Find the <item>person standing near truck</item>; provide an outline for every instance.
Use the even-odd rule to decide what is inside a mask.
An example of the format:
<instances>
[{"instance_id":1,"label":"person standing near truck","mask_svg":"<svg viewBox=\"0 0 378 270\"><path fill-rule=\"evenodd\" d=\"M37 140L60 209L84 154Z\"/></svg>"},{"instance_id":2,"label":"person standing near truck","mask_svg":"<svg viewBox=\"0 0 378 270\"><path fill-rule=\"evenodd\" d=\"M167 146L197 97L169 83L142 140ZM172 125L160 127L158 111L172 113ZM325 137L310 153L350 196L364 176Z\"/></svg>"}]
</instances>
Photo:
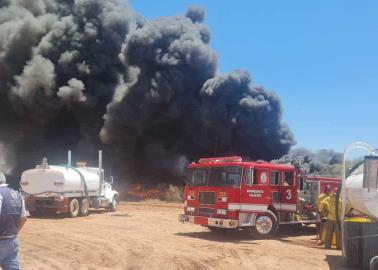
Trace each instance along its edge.
<instances>
[{"instance_id":1,"label":"person standing near truck","mask_svg":"<svg viewBox=\"0 0 378 270\"><path fill-rule=\"evenodd\" d=\"M337 224L336 223L336 198L335 193L331 190L328 194L328 196L321 202L320 207L320 208L326 219L324 227L325 233L325 248L330 249L332 244L333 235L335 232L336 239L336 243L337 249L341 249L341 233L339 228Z\"/></svg>"},{"instance_id":2,"label":"person standing near truck","mask_svg":"<svg viewBox=\"0 0 378 270\"><path fill-rule=\"evenodd\" d=\"M6 179L3 173L0 172L0 266L5 270L18 270L20 269L18 257L18 244L17 235L27 220L24 201L21 195L16 191L8 187L6 183Z\"/></svg>"},{"instance_id":3,"label":"person standing near truck","mask_svg":"<svg viewBox=\"0 0 378 270\"><path fill-rule=\"evenodd\" d=\"M325 244L324 243L324 239L323 235L324 227L324 223L322 222L323 216L324 218L324 213L322 213L321 208L321 204L323 200L327 197L329 193L332 189L330 185L326 185L324 188L324 191L318 196L317 203L318 216L319 224L319 238L320 240L319 245Z\"/></svg>"}]
</instances>

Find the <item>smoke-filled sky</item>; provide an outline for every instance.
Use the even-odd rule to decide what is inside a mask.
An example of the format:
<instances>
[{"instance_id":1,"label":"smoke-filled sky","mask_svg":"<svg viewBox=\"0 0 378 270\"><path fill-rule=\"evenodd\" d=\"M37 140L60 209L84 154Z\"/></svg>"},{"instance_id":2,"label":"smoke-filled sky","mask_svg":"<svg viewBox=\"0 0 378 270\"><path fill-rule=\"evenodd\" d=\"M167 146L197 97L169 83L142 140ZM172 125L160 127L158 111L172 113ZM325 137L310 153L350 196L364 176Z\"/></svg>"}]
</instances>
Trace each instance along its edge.
<instances>
[{"instance_id":1,"label":"smoke-filled sky","mask_svg":"<svg viewBox=\"0 0 378 270\"><path fill-rule=\"evenodd\" d=\"M309 174L325 176L338 177L340 178L342 173L342 160L343 154L335 151L327 149L323 149L313 152L305 148L292 148L289 153L278 160L272 161L275 163L286 163L295 165L299 169L308 173Z\"/></svg>"},{"instance_id":2,"label":"smoke-filled sky","mask_svg":"<svg viewBox=\"0 0 378 270\"><path fill-rule=\"evenodd\" d=\"M121 5L114 1L92 0L59 1L51 0L0 0L0 118L2 125L0 129L1 169L15 177L24 169L32 167L46 154L52 162L62 161L68 148L73 150L75 159L83 158L93 162L98 148L105 149L105 164L120 176L136 179L160 181L180 175L187 162L202 156L238 154L255 159L259 158L269 160L286 154L295 142L293 134L282 118L282 106L279 98L275 93L255 84L248 71L237 69L224 74L219 71L219 54L209 45L213 34L204 22L205 9L191 6L177 15L150 20L135 12L125 2Z\"/></svg>"},{"instance_id":3,"label":"smoke-filled sky","mask_svg":"<svg viewBox=\"0 0 378 270\"><path fill-rule=\"evenodd\" d=\"M129 0L133 7L149 18L177 13L187 4L192 3L206 7L206 21L212 32L211 46L215 48L220 56L219 62L222 71L227 72L237 67L250 70L254 79L268 88L276 90L284 105L284 117L295 135L298 145L315 151L324 148L343 151L347 145L356 140L362 140L378 147L378 123L374 116L378 114L378 78L377 74L378 52L378 18L378 1L370 0L363 1L341 0L328 1L324 0L316 1L291 0L285 1L248 1L244 0L228 1L198 0L182 0L178 1L164 0L157 1L143 0Z\"/></svg>"}]
</instances>

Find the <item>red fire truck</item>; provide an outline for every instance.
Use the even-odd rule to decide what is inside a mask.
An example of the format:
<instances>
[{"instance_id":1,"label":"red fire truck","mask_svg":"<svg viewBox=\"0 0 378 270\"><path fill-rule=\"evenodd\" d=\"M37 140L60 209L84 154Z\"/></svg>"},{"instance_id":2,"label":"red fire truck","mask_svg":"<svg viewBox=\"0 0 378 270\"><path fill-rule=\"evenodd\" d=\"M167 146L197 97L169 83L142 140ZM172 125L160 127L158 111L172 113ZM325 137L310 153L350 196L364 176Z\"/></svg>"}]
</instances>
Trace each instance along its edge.
<instances>
[{"instance_id":1,"label":"red fire truck","mask_svg":"<svg viewBox=\"0 0 378 270\"><path fill-rule=\"evenodd\" d=\"M280 164L275 164L263 161L249 162L243 162L241 157L233 156L234 157L201 158L198 163L189 164L187 184L184 191L185 201L184 213L179 216L180 221L207 226L210 230L229 229L245 229L254 237L260 239L272 237L276 232L280 224L311 224L317 222L316 200L327 184L334 188L340 183L340 179L304 175L293 166Z\"/></svg>"}]
</instances>

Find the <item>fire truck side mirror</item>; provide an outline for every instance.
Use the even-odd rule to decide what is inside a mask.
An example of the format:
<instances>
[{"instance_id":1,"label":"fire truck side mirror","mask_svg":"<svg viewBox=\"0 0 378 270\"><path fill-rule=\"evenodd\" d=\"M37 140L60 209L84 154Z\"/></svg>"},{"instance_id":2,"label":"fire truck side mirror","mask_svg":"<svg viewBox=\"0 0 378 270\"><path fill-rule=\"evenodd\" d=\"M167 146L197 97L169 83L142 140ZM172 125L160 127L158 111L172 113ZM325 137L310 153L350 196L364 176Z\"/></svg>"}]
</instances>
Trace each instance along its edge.
<instances>
[{"instance_id":1,"label":"fire truck side mirror","mask_svg":"<svg viewBox=\"0 0 378 270\"><path fill-rule=\"evenodd\" d=\"M363 185L364 188L375 189L377 189L378 183L378 156L365 156L364 163Z\"/></svg>"},{"instance_id":2,"label":"fire truck side mirror","mask_svg":"<svg viewBox=\"0 0 378 270\"><path fill-rule=\"evenodd\" d=\"M299 190L302 191L304 190L304 179L305 178L301 177L299 179Z\"/></svg>"}]
</instances>

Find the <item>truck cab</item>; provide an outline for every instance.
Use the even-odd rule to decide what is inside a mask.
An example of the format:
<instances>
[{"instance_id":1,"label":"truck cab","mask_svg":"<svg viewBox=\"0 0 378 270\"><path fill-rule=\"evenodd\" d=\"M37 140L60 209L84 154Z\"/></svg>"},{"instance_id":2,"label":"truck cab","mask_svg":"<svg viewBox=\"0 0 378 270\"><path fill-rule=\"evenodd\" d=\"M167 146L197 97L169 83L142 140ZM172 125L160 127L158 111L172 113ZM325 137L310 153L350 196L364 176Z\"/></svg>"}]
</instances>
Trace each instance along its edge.
<instances>
[{"instance_id":1,"label":"truck cab","mask_svg":"<svg viewBox=\"0 0 378 270\"><path fill-rule=\"evenodd\" d=\"M317 218L315 207L321 184L325 178L309 178L298 172L294 166L270 163L265 161L243 162L241 157L235 156L231 157L209 158L200 159L198 163L193 163L188 166L187 184L184 191L185 201L184 213L179 218L181 222L187 222L208 227L210 230L227 229L247 229L254 238L269 238L275 234L280 224L315 223ZM331 178L327 179L336 185L339 180Z\"/></svg>"}]
</instances>

